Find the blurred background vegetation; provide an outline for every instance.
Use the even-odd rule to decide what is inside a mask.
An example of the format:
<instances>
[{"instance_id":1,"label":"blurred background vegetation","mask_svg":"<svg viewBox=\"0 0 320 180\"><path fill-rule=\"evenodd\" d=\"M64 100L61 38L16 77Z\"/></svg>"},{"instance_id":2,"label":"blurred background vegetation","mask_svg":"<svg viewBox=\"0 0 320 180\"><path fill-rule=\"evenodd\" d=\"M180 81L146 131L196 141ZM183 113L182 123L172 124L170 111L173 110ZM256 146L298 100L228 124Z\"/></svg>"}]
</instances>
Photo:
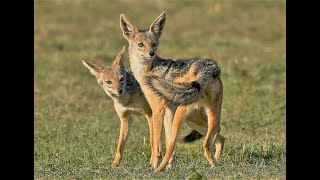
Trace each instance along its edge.
<instances>
[{"instance_id":1,"label":"blurred background vegetation","mask_svg":"<svg viewBox=\"0 0 320 180\"><path fill-rule=\"evenodd\" d=\"M34 5L34 79L34 115L34 170L36 179L49 178L134 178L162 179L194 177L195 174L207 178L250 178L285 179L286 147L286 122L286 1L282 0L229 0L175 1L171 0L141 1L120 0L116 1L93 0L87 1L83 0L69 1L55 0L49 1L35 0ZM160 42L158 53L161 57L173 59L199 57L216 59L222 70L222 79L224 86L224 95L221 124L221 133L227 138L224 153L218 167L212 170L204 157L201 141L191 144L184 144L179 141L176 150L176 164L173 170L154 174L149 166L150 149L148 145L148 130L146 120L142 117L135 117L122 162L117 169L110 166L115 153L120 123L114 110L112 100L107 97L95 79L81 63L82 59L105 66L110 65L117 54L127 42L122 35L119 23L119 17L122 12L136 25L141 28L148 28L154 20L163 11L167 11L167 21ZM191 130L184 122L179 134L179 139ZM128 57L125 62L128 66Z\"/></svg>"}]
</instances>

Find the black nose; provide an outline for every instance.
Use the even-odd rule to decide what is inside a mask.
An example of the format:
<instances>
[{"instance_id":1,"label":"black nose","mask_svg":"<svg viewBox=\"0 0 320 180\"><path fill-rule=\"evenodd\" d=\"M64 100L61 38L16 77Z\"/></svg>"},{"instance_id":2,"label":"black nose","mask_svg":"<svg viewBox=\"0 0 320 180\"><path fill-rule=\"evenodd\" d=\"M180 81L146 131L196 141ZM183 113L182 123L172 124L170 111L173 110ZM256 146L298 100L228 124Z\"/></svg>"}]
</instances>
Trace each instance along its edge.
<instances>
[{"instance_id":1,"label":"black nose","mask_svg":"<svg viewBox=\"0 0 320 180\"><path fill-rule=\"evenodd\" d=\"M122 92L122 89L121 89L119 90L118 91L119 96Z\"/></svg>"},{"instance_id":2,"label":"black nose","mask_svg":"<svg viewBox=\"0 0 320 180\"><path fill-rule=\"evenodd\" d=\"M152 51L150 51L149 54L150 56L154 56L155 53Z\"/></svg>"}]
</instances>

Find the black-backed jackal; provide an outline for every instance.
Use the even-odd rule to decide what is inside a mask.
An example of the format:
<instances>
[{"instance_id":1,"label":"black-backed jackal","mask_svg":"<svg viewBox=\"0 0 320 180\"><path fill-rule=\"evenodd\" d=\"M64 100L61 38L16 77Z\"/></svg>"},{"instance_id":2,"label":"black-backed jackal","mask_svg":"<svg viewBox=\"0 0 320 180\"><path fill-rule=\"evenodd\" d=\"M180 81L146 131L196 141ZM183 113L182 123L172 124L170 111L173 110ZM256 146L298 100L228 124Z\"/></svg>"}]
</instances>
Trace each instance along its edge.
<instances>
[{"instance_id":1,"label":"black-backed jackal","mask_svg":"<svg viewBox=\"0 0 320 180\"><path fill-rule=\"evenodd\" d=\"M189 116L191 112L197 111L205 117L206 123L200 123L196 121L190 124L192 128L196 130L205 136L203 144L205 155L212 167L216 165L212 153L213 149L212 147L220 133L220 120L223 91L223 86L220 77L220 69L214 60L199 58L175 61L167 59L160 58L156 53L161 35L166 21L166 15L164 11L151 25L148 30L143 30L139 29L134 25L122 14L120 16L120 26L124 36L127 40L129 44L128 49L131 68L135 77L139 83L152 110L154 153L151 162L153 168L157 167L159 156L160 158L158 143L161 137L163 118L166 134L166 154L158 168L154 171L160 171L166 166L173 152L176 138L181 122ZM220 153L216 151L217 159ZM199 121L199 118L194 119Z\"/></svg>"},{"instance_id":2,"label":"black-backed jackal","mask_svg":"<svg viewBox=\"0 0 320 180\"><path fill-rule=\"evenodd\" d=\"M82 62L90 71L96 78L98 83L103 89L109 97L111 97L114 103L114 107L119 117L121 124L120 128L120 132L116 154L114 159L112 163L113 166L119 166L123 153L124 148L132 122L131 114L144 115L148 122L150 136L151 154L151 158L153 155L153 129L152 122L151 118L152 112L150 107L141 89L139 84L133 75L130 69L125 68L124 63L124 56L125 46L117 56L113 62L112 66L104 67L99 66L94 64L83 61ZM202 137L197 131L193 130L190 134L183 138L185 142L192 142ZM224 138L222 136L218 138L221 139L222 144L216 144L217 149L221 149L218 151L222 151ZM190 118L198 118L199 114L194 113ZM206 123L205 117L200 118L200 122ZM199 120L190 120L190 122L199 122ZM159 142L159 146L161 146L161 142Z\"/></svg>"},{"instance_id":3,"label":"black-backed jackal","mask_svg":"<svg viewBox=\"0 0 320 180\"><path fill-rule=\"evenodd\" d=\"M152 122L151 118L152 112L142 92L138 82L135 79L131 71L125 68L124 63L124 54L125 48L124 46L113 62L112 66L104 67L99 66L83 61L83 63L90 71L96 78L98 83L103 89L108 96L112 98L116 112L119 117L121 123L120 128L120 132L116 154L114 159L112 163L113 166L119 166L123 153L124 148L132 122L131 114L135 114L144 115L148 121L151 149L153 146L153 137ZM151 153L152 155L152 148Z\"/></svg>"}]
</instances>

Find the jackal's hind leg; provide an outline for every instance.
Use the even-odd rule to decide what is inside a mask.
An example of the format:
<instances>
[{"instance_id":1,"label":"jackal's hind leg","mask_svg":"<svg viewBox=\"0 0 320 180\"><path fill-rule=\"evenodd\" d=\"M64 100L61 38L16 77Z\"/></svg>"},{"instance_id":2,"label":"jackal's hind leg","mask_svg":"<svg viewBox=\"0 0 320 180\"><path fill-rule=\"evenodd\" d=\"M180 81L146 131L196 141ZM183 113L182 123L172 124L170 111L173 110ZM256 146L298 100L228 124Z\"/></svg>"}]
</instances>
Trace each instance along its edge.
<instances>
[{"instance_id":1,"label":"jackal's hind leg","mask_svg":"<svg viewBox=\"0 0 320 180\"><path fill-rule=\"evenodd\" d=\"M203 143L204 152L207 159L212 167L213 167L217 164L216 163L213 157L212 146L214 144L215 144L217 137L219 134L220 130L220 126L219 121L215 116L215 114L212 108L208 107L206 107L206 111L208 119L208 127L206 136Z\"/></svg>"},{"instance_id":2,"label":"jackal's hind leg","mask_svg":"<svg viewBox=\"0 0 320 180\"><path fill-rule=\"evenodd\" d=\"M214 158L216 160L220 159L221 156L223 152L223 150L225 139L221 134L219 134L216 140L215 145L216 148Z\"/></svg>"}]
</instances>

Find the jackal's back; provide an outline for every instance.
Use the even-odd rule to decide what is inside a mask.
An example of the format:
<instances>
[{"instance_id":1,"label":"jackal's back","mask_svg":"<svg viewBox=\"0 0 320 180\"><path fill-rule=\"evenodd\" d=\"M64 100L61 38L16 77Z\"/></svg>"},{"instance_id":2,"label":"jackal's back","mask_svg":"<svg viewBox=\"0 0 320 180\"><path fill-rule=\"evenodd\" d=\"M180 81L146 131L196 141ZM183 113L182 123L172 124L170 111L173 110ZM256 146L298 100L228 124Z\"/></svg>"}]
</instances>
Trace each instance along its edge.
<instances>
[{"instance_id":1,"label":"jackal's back","mask_svg":"<svg viewBox=\"0 0 320 180\"><path fill-rule=\"evenodd\" d=\"M131 95L137 93L142 94L140 95L144 96L143 91L142 93L141 87L137 80L135 78L130 68L126 68L126 86L127 92Z\"/></svg>"},{"instance_id":2,"label":"jackal's back","mask_svg":"<svg viewBox=\"0 0 320 180\"><path fill-rule=\"evenodd\" d=\"M193 102L198 98L200 93L204 86L206 86L210 79L213 79L219 77L221 73L221 71L219 67L215 61L211 59L206 59L198 58L182 60L175 60L177 61L161 59L160 57L156 57L152 64L151 71L151 75L145 77L145 85L149 87L154 93L162 97L168 101L174 104L188 104Z\"/></svg>"},{"instance_id":3,"label":"jackal's back","mask_svg":"<svg viewBox=\"0 0 320 180\"><path fill-rule=\"evenodd\" d=\"M215 77L220 75L220 68L219 68L217 63L212 59L197 58L189 59L177 59L179 60L162 59L158 56L152 61L151 71L160 73L159 77L160 76L162 76L168 79L173 79L177 77L181 77L189 70L192 65L194 65L194 73L196 74L200 72L205 73L214 73L211 75Z\"/></svg>"}]
</instances>

